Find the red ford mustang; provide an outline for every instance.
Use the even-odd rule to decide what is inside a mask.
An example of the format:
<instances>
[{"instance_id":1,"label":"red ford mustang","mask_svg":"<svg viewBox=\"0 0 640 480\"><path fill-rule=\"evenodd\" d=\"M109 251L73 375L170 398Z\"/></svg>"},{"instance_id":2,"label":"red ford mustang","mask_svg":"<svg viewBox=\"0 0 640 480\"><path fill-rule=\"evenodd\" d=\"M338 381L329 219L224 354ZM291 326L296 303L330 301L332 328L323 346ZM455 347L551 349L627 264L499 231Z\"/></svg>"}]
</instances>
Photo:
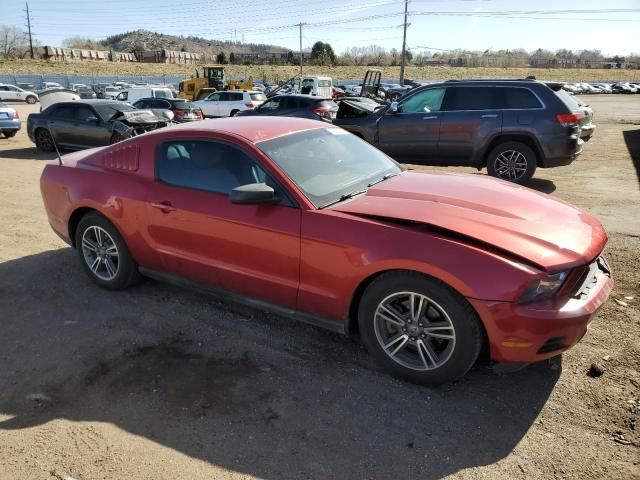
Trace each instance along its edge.
<instances>
[{"instance_id":1,"label":"red ford mustang","mask_svg":"<svg viewBox=\"0 0 640 480\"><path fill-rule=\"evenodd\" d=\"M49 220L54 231L77 250L84 269L93 280L105 288L120 289L133 285L141 275L205 288L215 293L345 333L357 332L378 363L392 372L411 381L434 384L458 379L472 367L485 343L493 361L528 363L554 356L576 344L585 333L589 322L612 290L611 270L601 255L608 237L595 217L572 206L520 186L479 176L406 171L372 146L341 129L311 120L271 117L249 117L200 122L159 130L107 147L65 155L63 165L47 164L41 179L41 190Z\"/></svg>"}]
</instances>

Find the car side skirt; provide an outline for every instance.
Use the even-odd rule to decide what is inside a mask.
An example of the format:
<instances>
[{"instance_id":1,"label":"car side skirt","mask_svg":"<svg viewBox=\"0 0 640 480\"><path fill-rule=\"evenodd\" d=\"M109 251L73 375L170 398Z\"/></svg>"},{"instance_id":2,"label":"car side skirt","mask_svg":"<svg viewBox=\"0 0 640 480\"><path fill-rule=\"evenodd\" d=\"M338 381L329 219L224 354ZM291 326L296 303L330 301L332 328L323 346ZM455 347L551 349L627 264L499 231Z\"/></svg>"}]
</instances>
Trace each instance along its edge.
<instances>
[{"instance_id":1,"label":"car side skirt","mask_svg":"<svg viewBox=\"0 0 640 480\"><path fill-rule=\"evenodd\" d=\"M344 335L348 334L346 323L332 320L312 315L232 292L219 288L193 281L177 276L158 271L144 267L139 267L139 271L142 275L162 282L171 284L179 287L197 291L205 294L214 296L222 300L232 302L285 317L294 319L299 321Z\"/></svg>"}]
</instances>

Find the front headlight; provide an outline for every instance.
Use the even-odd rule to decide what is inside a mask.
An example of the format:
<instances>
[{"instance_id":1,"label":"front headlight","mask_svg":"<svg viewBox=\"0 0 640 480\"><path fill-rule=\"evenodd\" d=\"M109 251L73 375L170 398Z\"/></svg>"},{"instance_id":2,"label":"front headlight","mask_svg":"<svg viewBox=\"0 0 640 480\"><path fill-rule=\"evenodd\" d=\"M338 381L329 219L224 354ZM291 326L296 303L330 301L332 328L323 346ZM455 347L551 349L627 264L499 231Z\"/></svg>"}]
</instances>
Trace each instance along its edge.
<instances>
[{"instance_id":1,"label":"front headlight","mask_svg":"<svg viewBox=\"0 0 640 480\"><path fill-rule=\"evenodd\" d=\"M545 278L537 279L530 284L523 293L519 300L519 303L526 303L546 299L555 295L561 287L569 272L566 271L546 276Z\"/></svg>"}]
</instances>

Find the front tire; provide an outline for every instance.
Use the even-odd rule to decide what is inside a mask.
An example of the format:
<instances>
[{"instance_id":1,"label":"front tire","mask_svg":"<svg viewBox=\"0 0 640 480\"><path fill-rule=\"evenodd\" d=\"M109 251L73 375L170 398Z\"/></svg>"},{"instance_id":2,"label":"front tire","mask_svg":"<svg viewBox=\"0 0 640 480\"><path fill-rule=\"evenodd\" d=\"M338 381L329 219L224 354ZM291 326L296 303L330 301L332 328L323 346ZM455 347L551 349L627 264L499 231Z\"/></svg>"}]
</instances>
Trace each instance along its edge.
<instances>
[{"instance_id":1,"label":"front tire","mask_svg":"<svg viewBox=\"0 0 640 480\"><path fill-rule=\"evenodd\" d=\"M137 282L140 277L137 266L127 247L126 243L113 224L100 214L94 212L86 214L79 222L75 235L75 245L84 269L90 278L101 287L112 290L120 290L125 289Z\"/></svg>"},{"instance_id":2,"label":"front tire","mask_svg":"<svg viewBox=\"0 0 640 480\"><path fill-rule=\"evenodd\" d=\"M41 128L35 131L35 140L36 145L41 151L46 152L54 152L55 148L51 135L45 128Z\"/></svg>"},{"instance_id":3,"label":"front tire","mask_svg":"<svg viewBox=\"0 0 640 480\"><path fill-rule=\"evenodd\" d=\"M26 103L31 105L35 104L37 100L36 97L32 96L28 96L26 99Z\"/></svg>"},{"instance_id":4,"label":"front tire","mask_svg":"<svg viewBox=\"0 0 640 480\"><path fill-rule=\"evenodd\" d=\"M527 183L533 176L537 166L537 158L535 153L530 147L523 143L513 141L499 144L490 152L487 158L488 175L522 185Z\"/></svg>"},{"instance_id":5,"label":"front tire","mask_svg":"<svg viewBox=\"0 0 640 480\"><path fill-rule=\"evenodd\" d=\"M463 297L446 285L436 280L414 272L389 272L381 275L371 283L362 296L358 312L358 320L361 338L366 347L380 366L395 375L413 382L430 385L436 385L453 381L467 373L477 360L483 343L483 337L478 317L471 307Z\"/></svg>"}]
</instances>

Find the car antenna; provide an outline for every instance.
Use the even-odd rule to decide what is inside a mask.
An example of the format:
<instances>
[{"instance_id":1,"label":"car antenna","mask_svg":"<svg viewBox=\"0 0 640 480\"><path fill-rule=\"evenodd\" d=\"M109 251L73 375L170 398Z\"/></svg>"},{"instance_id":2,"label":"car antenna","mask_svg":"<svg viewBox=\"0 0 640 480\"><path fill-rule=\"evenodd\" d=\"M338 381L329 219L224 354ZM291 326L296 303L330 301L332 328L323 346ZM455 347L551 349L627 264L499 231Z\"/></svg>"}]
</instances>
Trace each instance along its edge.
<instances>
[{"instance_id":1,"label":"car antenna","mask_svg":"<svg viewBox=\"0 0 640 480\"><path fill-rule=\"evenodd\" d=\"M59 165L64 165L64 163L60 154L60 152L58 148L54 138L52 134L51 133L49 126L47 126L47 130L51 139L58 157Z\"/></svg>"}]
</instances>

